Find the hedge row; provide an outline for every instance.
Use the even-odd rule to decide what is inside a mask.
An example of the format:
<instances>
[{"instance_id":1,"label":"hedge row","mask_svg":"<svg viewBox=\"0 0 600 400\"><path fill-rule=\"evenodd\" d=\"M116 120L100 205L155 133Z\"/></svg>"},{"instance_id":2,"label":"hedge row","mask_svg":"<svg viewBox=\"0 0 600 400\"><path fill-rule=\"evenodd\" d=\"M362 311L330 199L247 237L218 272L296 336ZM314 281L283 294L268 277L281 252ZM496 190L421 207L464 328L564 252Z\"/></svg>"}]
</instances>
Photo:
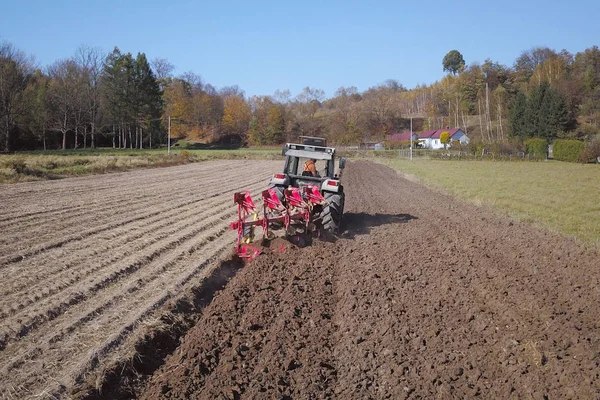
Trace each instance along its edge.
<instances>
[{"instance_id":1,"label":"hedge row","mask_svg":"<svg viewBox=\"0 0 600 400\"><path fill-rule=\"evenodd\" d=\"M524 141L524 144L526 148L526 153L530 155L535 158L546 158L548 149L548 145L546 139L538 138L532 138Z\"/></svg>"},{"instance_id":2,"label":"hedge row","mask_svg":"<svg viewBox=\"0 0 600 400\"><path fill-rule=\"evenodd\" d=\"M576 162L579 160L579 156L585 149L585 143L581 141L575 140L558 139L554 141L553 150L553 159L561 161Z\"/></svg>"}]
</instances>

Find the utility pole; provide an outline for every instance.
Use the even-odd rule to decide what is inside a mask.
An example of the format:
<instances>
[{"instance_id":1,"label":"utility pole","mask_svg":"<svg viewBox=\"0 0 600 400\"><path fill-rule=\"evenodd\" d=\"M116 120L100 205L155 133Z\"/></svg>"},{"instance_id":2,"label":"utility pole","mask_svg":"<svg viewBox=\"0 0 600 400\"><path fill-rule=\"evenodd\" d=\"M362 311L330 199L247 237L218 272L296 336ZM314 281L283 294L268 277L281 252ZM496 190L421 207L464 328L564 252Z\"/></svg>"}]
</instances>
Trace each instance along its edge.
<instances>
[{"instance_id":1,"label":"utility pole","mask_svg":"<svg viewBox=\"0 0 600 400\"><path fill-rule=\"evenodd\" d=\"M170 149L171 129L171 118L169 115L168 120L168 154L170 154Z\"/></svg>"},{"instance_id":2,"label":"utility pole","mask_svg":"<svg viewBox=\"0 0 600 400\"><path fill-rule=\"evenodd\" d=\"M412 161L413 157L413 136L412 138L413 133L413 129L412 116L410 118L410 161Z\"/></svg>"}]
</instances>

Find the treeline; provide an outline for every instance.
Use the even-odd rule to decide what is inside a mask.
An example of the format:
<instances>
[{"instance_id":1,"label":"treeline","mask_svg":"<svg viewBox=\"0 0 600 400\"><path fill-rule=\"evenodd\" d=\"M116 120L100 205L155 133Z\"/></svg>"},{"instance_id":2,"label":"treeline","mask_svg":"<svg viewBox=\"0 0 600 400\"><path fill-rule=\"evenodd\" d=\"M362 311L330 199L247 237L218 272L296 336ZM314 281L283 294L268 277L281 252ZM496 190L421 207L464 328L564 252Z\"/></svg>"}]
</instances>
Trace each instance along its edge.
<instances>
[{"instance_id":1,"label":"treeline","mask_svg":"<svg viewBox=\"0 0 600 400\"><path fill-rule=\"evenodd\" d=\"M415 130L460 126L474 142L494 143L538 137L551 141L557 138L584 139L600 134L600 50L595 46L577 54L545 48L534 48L523 52L511 67L490 60L467 65L458 51L450 51L442 61L443 70L450 72L441 81L409 90L396 80L390 80L361 92L354 87L342 87L328 100L323 90L307 87L294 97L288 90L278 91L272 96L246 96L237 85L216 89L192 72L173 77L174 66L164 59L148 60L143 52L133 56L116 48L108 55L97 49L81 47L72 58L60 60L45 68L36 67L34 60L8 43L0 44L0 137L4 151L32 148L68 148L104 146L139 148L164 144L169 126L173 137L214 143L266 145L280 143L302 134L328 137L335 144L350 144L384 140L387 134L409 128L409 118L413 118Z\"/></svg>"}]
</instances>

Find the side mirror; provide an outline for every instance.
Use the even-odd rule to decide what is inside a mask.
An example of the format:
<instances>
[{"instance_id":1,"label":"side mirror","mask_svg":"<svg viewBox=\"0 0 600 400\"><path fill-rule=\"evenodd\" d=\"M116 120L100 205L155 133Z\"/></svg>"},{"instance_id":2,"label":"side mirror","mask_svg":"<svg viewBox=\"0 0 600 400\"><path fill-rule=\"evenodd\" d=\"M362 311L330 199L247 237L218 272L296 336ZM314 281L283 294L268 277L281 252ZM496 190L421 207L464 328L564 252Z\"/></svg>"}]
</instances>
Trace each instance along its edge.
<instances>
[{"instance_id":1,"label":"side mirror","mask_svg":"<svg viewBox=\"0 0 600 400\"><path fill-rule=\"evenodd\" d=\"M287 148L287 147L285 144L282 148L281 155L284 156L285 156Z\"/></svg>"},{"instance_id":2,"label":"side mirror","mask_svg":"<svg viewBox=\"0 0 600 400\"><path fill-rule=\"evenodd\" d=\"M344 169L346 164L346 160L345 157L341 157L339 161L339 169Z\"/></svg>"}]
</instances>

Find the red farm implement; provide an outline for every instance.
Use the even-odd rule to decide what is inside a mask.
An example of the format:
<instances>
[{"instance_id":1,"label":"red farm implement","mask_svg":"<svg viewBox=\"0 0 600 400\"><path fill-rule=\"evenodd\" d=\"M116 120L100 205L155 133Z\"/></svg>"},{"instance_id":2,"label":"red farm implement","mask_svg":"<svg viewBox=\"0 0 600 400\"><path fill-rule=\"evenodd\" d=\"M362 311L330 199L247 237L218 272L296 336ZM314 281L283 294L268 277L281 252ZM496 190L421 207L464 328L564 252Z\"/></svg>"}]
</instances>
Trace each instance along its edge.
<instances>
[{"instance_id":1,"label":"red farm implement","mask_svg":"<svg viewBox=\"0 0 600 400\"><path fill-rule=\"evenodd\" d=\"M236 252L240 257L251 260L260 254L261 250L251 244L255 236L254 231L257 226L262 228L263 239L270 239L274 237L272 230L275 227L284 227L287 237L298 237L303 234L311 234L317 231L317 227L315 223L318 219L318 210L327 204L327 200L322 196L317 185L307 185L300 188L290 187L283 190L283 195L281 200L278 190L271 188L262 192L263 206L262 218L258 213L257 207L248 191L234 193L234 202L238 207L238 220L230 224L230 228L237 231L237 239Z\"/></svg>"}]
</instances>

